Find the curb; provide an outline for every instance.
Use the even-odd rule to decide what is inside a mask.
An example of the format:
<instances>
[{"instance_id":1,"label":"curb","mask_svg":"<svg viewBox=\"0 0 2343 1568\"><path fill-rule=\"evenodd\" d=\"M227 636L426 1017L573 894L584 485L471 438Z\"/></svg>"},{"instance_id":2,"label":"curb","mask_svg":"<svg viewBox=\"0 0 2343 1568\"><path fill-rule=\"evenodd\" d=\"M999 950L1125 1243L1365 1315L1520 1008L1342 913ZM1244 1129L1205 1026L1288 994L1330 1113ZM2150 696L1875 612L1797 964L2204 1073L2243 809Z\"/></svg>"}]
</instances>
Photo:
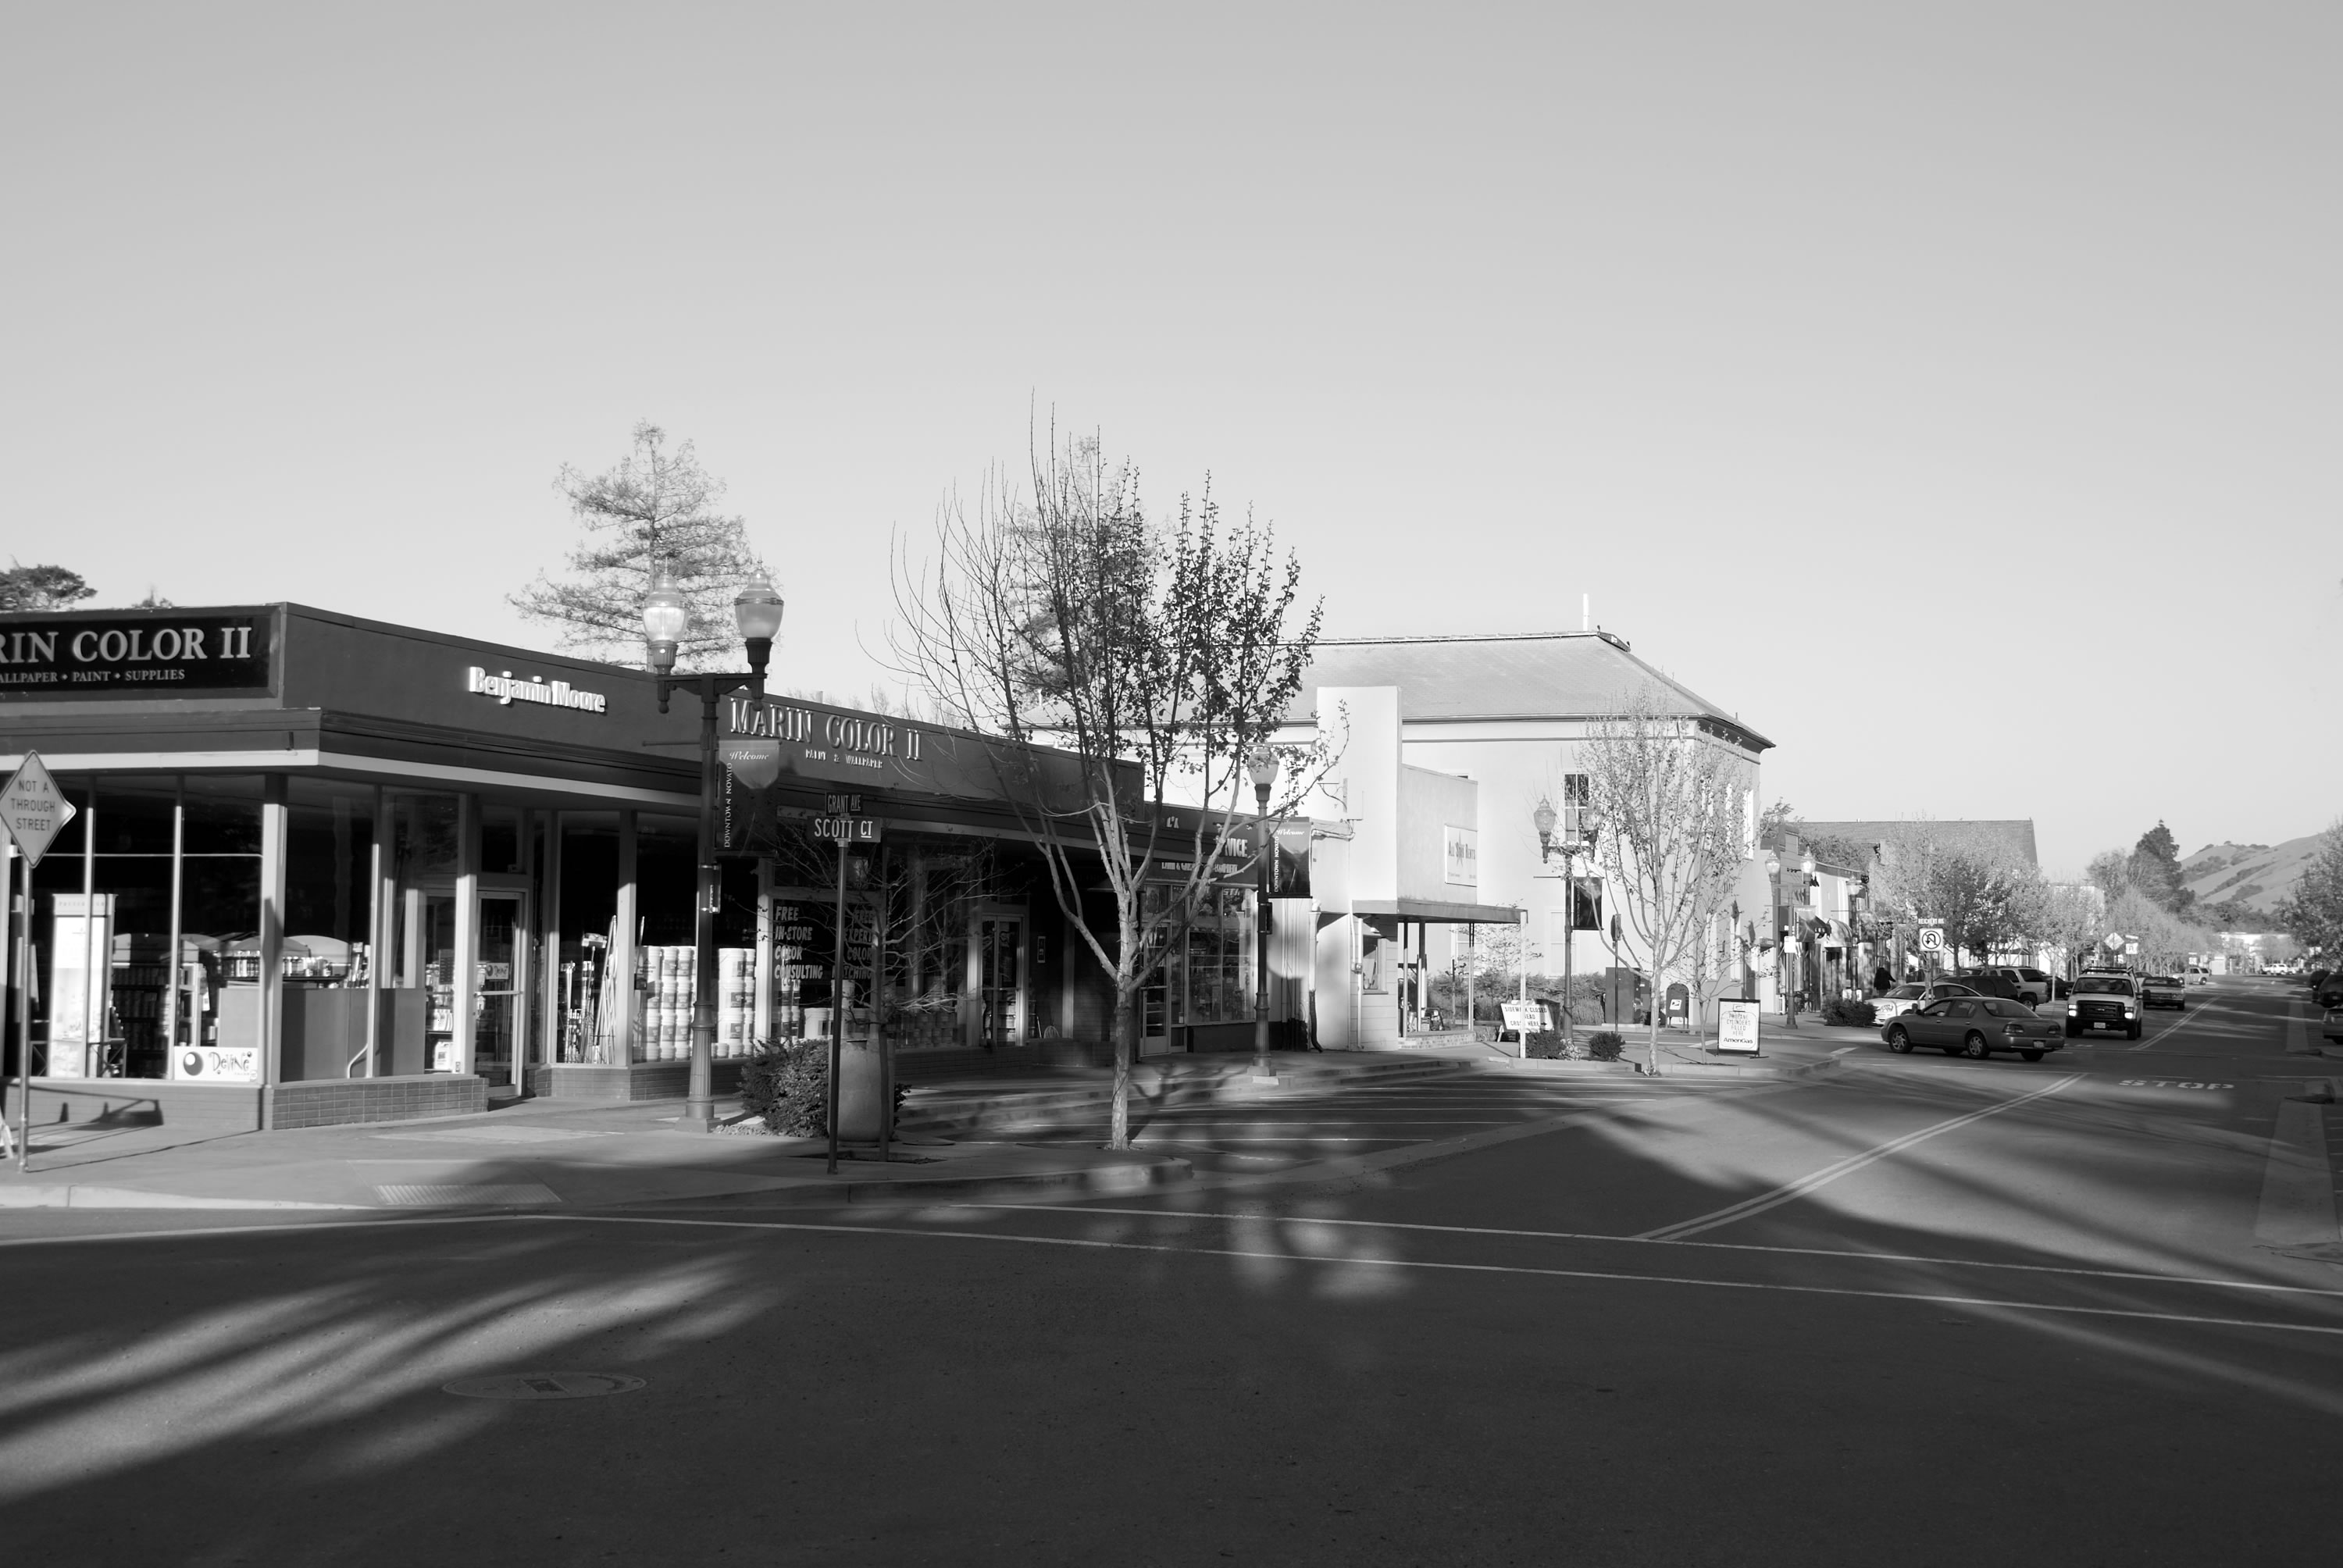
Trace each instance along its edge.
<instances>
[{"instance_id":1,"label":"curb","mask_svg":"<svg viewBox=\"0 0 2343 1568\"><path fill-rule=\"evenodd\" d=\"M0 1209L122 1209L232 1210L366 1211L370 1206L279 1200L213 1198L84 1184L0 1186Z\"/></svg>"},{"instance_id":2,"label":"curb","mask_svg":"<svg viewBox=\"0 0 2343 1568\"><path fill-rule=\"evenodd\" d=\"M78 1184L0 1188L0 1210L37 1209L378 1212L558 1212L568 1209L631 1208L664 1205L712 1206L830 1206L900 1199L916 1201L1052 1192L1073 1196L1123 1195L1187 1183L1194 1177L1193 1168L1186 1160L1165 1158L1148 1161L1036 1172L878 1181L809 1181L799 1187L667 1199L656 1198L586 1205L527 1206L465 1204L367 1205L260 1199L226 1199Z\"/></svg>"},{"instance_id":3,"label":"curb","mask_svg":"<svg viewBox=\"0 0 2343 1568\"><path fill-rule=\"evenodd\" d=\"M1195 1179L1192 1165L1184 1159L1167 1157L1146 1161L1021 1174L1011 1172L982 1176L912 1178L899 1181L822 1182L790 1188L607 1205L610 1207L642 1208L662 1206L712 1208L821 1207L901 1201L919 1202L1048 1193L1073 1197L1124 1195L1186 1184Z\"/></svg>"}]
</instances>

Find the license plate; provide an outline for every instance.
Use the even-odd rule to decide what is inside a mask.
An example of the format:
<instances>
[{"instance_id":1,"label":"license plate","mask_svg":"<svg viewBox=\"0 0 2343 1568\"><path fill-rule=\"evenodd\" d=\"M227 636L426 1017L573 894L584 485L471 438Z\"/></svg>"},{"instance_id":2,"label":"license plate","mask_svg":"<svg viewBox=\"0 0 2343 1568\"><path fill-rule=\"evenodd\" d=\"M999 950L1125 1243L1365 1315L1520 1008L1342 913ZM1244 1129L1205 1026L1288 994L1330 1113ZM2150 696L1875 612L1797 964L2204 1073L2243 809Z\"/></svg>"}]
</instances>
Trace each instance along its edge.
<instances>
[{"instance_id":1,"label":"license plate","mask_svg":"<svg viewBox=\"0 0 2343 1568\"><path fill-rule=\"evenodd\" d=\"M2113 1026L2103 1020L2097 1020L2090 1025L2094 1029L2106 1029Z\"/></svg>"}]
</instances>

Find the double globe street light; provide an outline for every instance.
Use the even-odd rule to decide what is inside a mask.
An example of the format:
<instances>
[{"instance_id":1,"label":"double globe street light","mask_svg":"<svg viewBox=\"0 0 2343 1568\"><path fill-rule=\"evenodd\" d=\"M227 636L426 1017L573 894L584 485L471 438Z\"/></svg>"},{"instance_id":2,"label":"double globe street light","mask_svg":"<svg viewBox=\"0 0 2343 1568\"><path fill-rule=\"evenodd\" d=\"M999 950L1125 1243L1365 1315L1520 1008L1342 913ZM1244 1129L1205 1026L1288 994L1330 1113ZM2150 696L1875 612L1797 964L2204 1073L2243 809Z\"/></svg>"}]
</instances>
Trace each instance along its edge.
<instances>
[{"instance_id":1,"label":"double globe street light","mask_svg":"<svg viewBox=\"0 0 2343 1568\"><path fill-rule=\"evenodd\" d=\"M1576 872L1577 856L1585 850L1590 837L1584 826L1577 826L1562 842L1564 919L1564 982L1562 1006L1564 1043L1574 1041L1574 943L1579 888ZM1541 862L1551 859L1555 849L1555 830L1560 819L1550 799L1542 798L1532 817L1541 845Z\"/></svg>"},{"instance_id":2,"label":"double globe street light","mask_svg":"<svg viewBox=\"0 0 2343 1568\"><path fill-rule=\"evenodd\" d=\"M712 1066L717 1020L715 919L721 907L721 879L713 844L719 775L718 715L724 698L745 688L761 708L772 644L781 626L785 602L760 568L733 600L734 618L748 656L749 671L674 674L679 645L691 628L689 606L663 562L657 568L641 612L649 667L658 678L658 709L666 714L673 692L697 692L703 705L700 740L702 769L698 839L698 885L695 910L695 968L688 1092L681 1127L712 1132L715 1123ZM725 745L721 763L751 790L769 787L779 775L780 742L772 736L736 736Z\"/></svg>"}]
</instances>

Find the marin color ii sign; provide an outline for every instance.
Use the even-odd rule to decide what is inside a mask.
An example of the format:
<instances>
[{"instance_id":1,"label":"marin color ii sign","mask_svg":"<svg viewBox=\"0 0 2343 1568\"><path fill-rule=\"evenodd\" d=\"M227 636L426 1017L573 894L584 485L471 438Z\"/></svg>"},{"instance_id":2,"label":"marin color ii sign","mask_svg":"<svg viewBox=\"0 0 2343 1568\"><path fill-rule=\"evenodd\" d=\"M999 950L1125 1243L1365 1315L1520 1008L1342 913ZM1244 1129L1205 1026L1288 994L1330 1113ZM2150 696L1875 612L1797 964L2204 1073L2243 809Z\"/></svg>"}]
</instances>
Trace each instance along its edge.
<instances>
[{"instance_id":1,"label":"marin color ii sign","mask_svg":"<svg viewBox=\"0 0 2343 1568\"><path fill-rule=\"evenodd\" d=\"M106 618L53 617L0 625L0 695L80 696L97 691L148 687L166 690L266 688L270 673L270 618L266 611L223 616L216 613Z\"/></svg>"}]
</instances>

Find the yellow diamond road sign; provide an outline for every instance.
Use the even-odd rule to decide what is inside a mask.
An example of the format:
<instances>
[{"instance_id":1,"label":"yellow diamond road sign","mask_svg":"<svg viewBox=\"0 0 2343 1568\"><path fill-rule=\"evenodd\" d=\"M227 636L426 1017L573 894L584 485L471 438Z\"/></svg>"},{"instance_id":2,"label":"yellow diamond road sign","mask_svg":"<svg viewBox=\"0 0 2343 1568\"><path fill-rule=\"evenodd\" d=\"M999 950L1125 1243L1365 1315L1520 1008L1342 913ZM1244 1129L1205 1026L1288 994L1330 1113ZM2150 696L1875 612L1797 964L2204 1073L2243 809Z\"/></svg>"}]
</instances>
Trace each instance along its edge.
<instances>
[{"instance_id":1,"label":"yellow diamond road sign","mask_svg":"<svg viewBox=\"0 0 2343 1568\"><path fill-rule=\"evenodd\" d=\"M0 822L33 867L37 867L58 834L76 813L73 805L67 800L36 752L27 752L23 763L0 792Z\"/></svg>"}]
</instances>

